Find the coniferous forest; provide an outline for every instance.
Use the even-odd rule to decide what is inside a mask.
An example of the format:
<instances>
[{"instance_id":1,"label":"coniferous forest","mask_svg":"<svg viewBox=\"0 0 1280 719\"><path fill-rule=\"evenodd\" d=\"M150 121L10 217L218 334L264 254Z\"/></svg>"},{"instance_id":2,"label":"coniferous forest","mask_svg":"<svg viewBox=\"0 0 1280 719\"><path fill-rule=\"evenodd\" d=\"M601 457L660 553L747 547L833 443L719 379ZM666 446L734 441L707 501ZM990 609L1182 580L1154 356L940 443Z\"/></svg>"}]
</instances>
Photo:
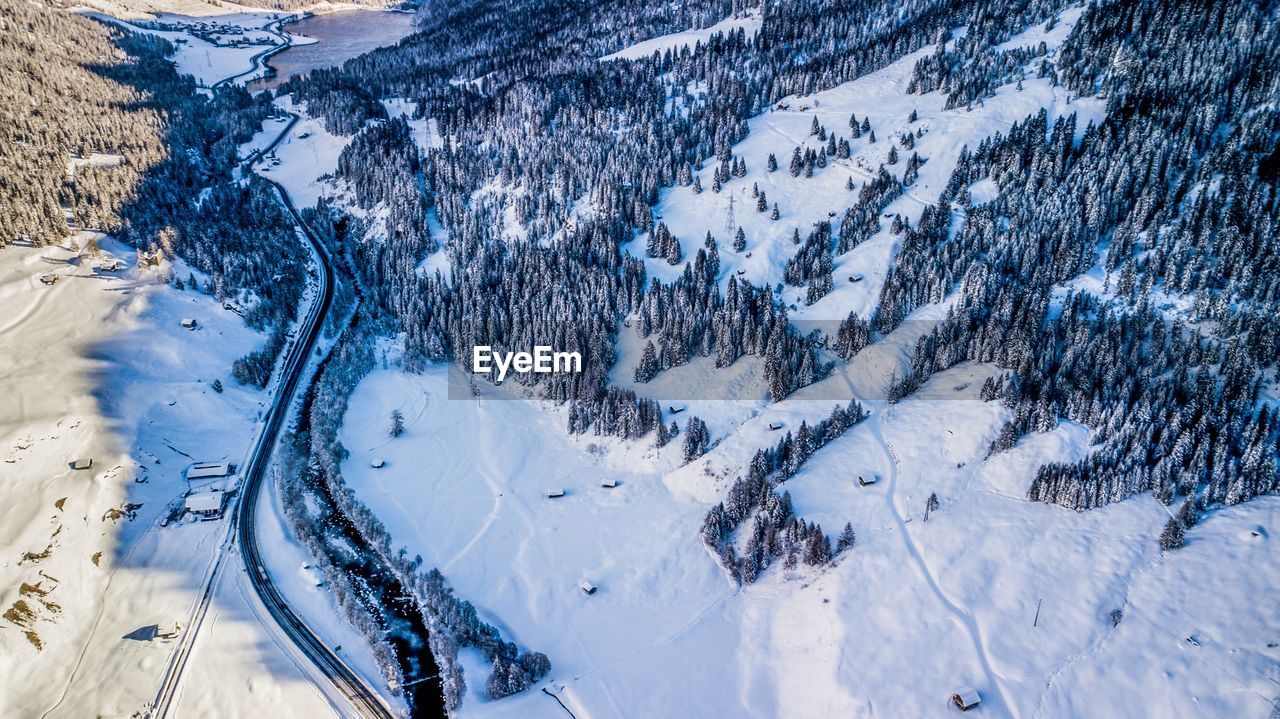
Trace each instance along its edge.
<instances>
[{"instance_id":1,"label":"coniferous forest","mask_svg":"<svg viewBox=\"0 0 1280 719\"><path fill-rule=\"evenodd\" d=\"M355 133L339 172L361 193L417 192L405 201L434 211L448 231L451 278L415 274L411 267L434 246L418 214L395 220L361 266L380 306L406 332L413 361L443 360L478 342L518 348L548 336L585 354L587 373L553 381L547 396L572 403L570 430L637 436L662 425L660 416L604 385L618 315L636 313L635 331L652 341L637 380L703 355L725 367L744 355L761 355L775 402L831 371L811 338L795 331L773 289L720 278L719 251L735 237L685 238L697 253L686 258L651 208L661 188L690 183L690 169L716 162L715 187L742 174L733 146L747 132L745 120L791 94L811 93L857 77L922 46L937 45L916 67L907 92L945 92L948 107L972 105L1027 72L1107 104L1104 121L1079 128L1074 114L1049 123L1042 111L965 150L946 187L914 226L893 219L902 244L869 325L852 316L831 340L843 360L925 304L958 295L949 317L917 346L910 373L891 389L893 399L906 397L934 372L966 360L993 362L1007 370L1005 382L986 393L1011 407L1013 417L990 449L996 453L1066 417L1095 429L1096 451L1080 463L1042 467L1030 498L1083 510L1151 489L1162 502L1190 502L1189 514L1276 490L1277 420L1260 395L1274 377L1277 354L1277 149L1280 40L1274 3L1091 2L1052 63L1042 47L1000 48L1010 36L1063 10L1063 1L913 2L892 9L872 2L766 4L760 33L717 35L706 46L617 64L594 60L631 40L720 19L743 5L711 2L645 9L540 0L497 8L481 3L429 3L420 10L421 34L290 86L334 132ZM787 283L806 287L810 303L830 291L831 260L880 229L880 210L909 185L922 159L906 142L843 217L814 227L786 267ZM435 118L445 144L415 159L397 122L365 124L381 116L378 97L410 97L420 116ZM639 260L618 249L638 233L649 233L648 255L686 268L672 284L647 278ZM516 243L501 239L502 207L476 191L494 183L506 188L528 236ZM1102 259L1109 295L1054 291ZM875 128L856 117L828 137L832 155ZM795 149L789 171L810 176L829 154ZM967 188L989 177L1000 190L994 200L974 204ZM1173 318L1159 307L1165 297L1192 297L1191 312ZM571 206L585 197L596 210L589 220L570 222ZM711 88L698 98L682 88Z\"/></svg>"}]
</instances>

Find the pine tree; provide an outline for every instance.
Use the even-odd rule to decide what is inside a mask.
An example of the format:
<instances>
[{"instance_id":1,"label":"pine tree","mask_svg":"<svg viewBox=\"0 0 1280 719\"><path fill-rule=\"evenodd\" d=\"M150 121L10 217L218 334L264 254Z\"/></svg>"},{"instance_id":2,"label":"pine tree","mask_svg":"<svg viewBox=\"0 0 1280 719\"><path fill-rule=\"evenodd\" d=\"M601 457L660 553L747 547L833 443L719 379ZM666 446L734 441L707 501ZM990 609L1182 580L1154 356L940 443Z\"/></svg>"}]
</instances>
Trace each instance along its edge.
<instances>
[{"instance_id":1,"label":"pine tree","mask_svg":"<svg viewBox=\"0 0 1280 719\"><path fill-rule=\"evenodd\" d=\"M648 341L644 347L641 358L634 371L634 380L639 383L647 383L655 377L658 371L658 366L655 346L652 341Z\"/></svg>"},{"instance_id":2,"label":"pine tree","mask_svg":"<svg viewBox=\"0 0 1280 719\"><path fill-rule=\"evenodd\" d=\"M767 164L766 162L767 171L771 173L777 170L777 161L775 156L773 153L769 153L767 157Z\"/></svg>"},{"instance_id":3,"label":"pine tree","mask_svg":"<svg viewBox=\"0 0 1280 719\"><path fill-rule=\"evenodd\" d=\"M856 536L850 522L846 524L838 538L836 546L835 553L839 554L843 552L854 545L856 541Z\"/></svg>"},{"instance_id":4,"label":"pine tree","mask_svg":"<svg viewBox=\"0 0 1280 719\"><path fill-rule=\"evenodd\" d=\"M393 438L398 438L404 433L405 427L403 414L398 408L391 411L390 420L389 436Z\"/></svg>"},{"instance_id":5,"label":"pine tree","mask_svg":"<svg viewBox=\"0 0 1280 719\"><path fill-rule=\"evenodd\" d=\"M1184 546L1185 540L1185 528L1182 522L1176 517L1170 517L1159 537L1159 544L1163 550L1168 551Z\"/></svg>"},{"instance_id":6,"label":"pine tree","mask_svg":"<svg viewBox=\"0 0 1280 719\"><path fill-rule=\"evenodd\" d=\"M695 416L690 418L685 427L685 437L683 445L683 456L685 463L690 462L706 453L709 442L709 434L705 423L699 418Z\"/></svg>"}]
</instances>

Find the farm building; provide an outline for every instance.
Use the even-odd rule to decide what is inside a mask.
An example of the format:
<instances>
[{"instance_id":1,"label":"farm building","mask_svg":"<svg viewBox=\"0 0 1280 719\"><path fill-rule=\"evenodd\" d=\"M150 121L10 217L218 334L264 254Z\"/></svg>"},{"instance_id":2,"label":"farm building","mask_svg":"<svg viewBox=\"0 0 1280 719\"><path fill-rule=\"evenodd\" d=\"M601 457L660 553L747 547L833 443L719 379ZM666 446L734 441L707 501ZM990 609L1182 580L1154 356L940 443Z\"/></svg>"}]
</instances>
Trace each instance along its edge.
<instances>
[{"instance_id":1,"label":"farm building","mask_svg":"<svg viewBox=\"0 0 1280 719\"><path fill-rule=\"evenodd\" d=\"M616 488L619 484L618 480L611 478L606 478L601 481L601 486L604 488Z\"/></svg>"},{"instance_id":2,"label":"farm building","mask_svg":"<svg viewBox=\"0 0 1280 719\"><path fill-rule=\"evenodd\" d=\"M198 492L187 495L185 503L186 510L201 520L219 519L222 515L225 497L224 491L216 490L204 492Z\"/></svg>"},{"instance_id":3,"label":"farm building","mask_svg":"<svg viewBox=\"0 0 1280 719\"><path fill-rule=\"evenodd\" d=\"M584 580L579 583L579 587L585 594L590 595L594 594L597 591L598 587L588 580Z\"/></svg>"},{"instance_id":4,"label":"farm building","mask_svg":"<svg viewBox=\"0 0 1280 719\"><path fill-rule=\"evenodd\" d=\"M952 701L957 707L963 711L968 711L977 706L980 702L980 697L977 691L971 688L961 688L952 695Z\"/></svg>"},{"instance_id":5,"label":"farm building","mask_svg":"<svg viewBox=\"0 0 1280 719\"><path fill-rule=\"evenodd\" d=\"M878 480L877 476L873 474L868 476L858 475L858 481L861 486L867 486L876 484Z\"/></svg>"},{"instance_id":6,"label":"farm building","mask_svg":"<svg viewBox=\"0 0 1280 719\"><path fill-rule=\"evenodd\" d=\"M196 328L197 324L196 320L192 318L185 318L181 320L181 326L186 329L192 330Z\"/></svg>"},{"instance_id":7,"label":"farm building","mask_svg":"<svg viewBox=\"0 0 1280 719\"><path fill-rule=\"evenodd\" d=\"M75 470L83 470L91 468L93 464L93 459L91 458L74 459L70 464L71 468Z\"/></svg>"},{"instance_id":8,"label":"farm building","mask_svg":"<svg viewBox=\"0 0 1280 719\"><path fill-rule=\"evenodd\" d=\"M566 496L566 490L562 488L553 488L555 489L550 489L545 492L545 496L548 498L558 498Z\"/></svg>"}]
</instances>

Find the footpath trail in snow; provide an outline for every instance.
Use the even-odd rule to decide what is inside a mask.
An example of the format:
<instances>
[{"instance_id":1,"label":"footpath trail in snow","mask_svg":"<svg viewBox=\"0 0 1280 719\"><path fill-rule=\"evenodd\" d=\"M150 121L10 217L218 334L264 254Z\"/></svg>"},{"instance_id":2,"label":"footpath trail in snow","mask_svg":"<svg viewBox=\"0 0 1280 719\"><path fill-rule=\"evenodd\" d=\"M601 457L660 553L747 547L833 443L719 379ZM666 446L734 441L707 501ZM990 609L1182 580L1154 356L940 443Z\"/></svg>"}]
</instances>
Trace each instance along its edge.
<instances>
[{"instance_id":1,"label":"footpath trail in snow","mask_svg":"<svg viewBox=\"0 0 1280 719\"><path fill-rule=\"evenodd\" d=\"M1015 706L1008 702L998 673L993 670L982 638L980 626L970 613L953 602L942 590L910 533L895 500L900 464L899 459L883 433L882 423L888 419L888 411L872 421L872 431L887 455L890 472L886 502L899 530L901 536L921 575L939 601L954 618L963 626L969 635L978 659L987 678L987 692L982 696L985 705L1003 708L1004 713L1016 719L1019 715Z\"/></svg>"}]
</instances>

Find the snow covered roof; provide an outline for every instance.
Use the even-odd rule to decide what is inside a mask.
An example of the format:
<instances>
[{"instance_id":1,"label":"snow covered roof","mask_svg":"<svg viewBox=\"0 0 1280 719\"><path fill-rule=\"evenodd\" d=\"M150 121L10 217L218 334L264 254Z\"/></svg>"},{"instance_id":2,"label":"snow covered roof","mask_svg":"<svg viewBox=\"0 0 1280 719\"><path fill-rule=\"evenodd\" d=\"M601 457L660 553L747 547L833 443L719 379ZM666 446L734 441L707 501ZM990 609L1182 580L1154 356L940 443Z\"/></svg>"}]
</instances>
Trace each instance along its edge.
<instances>
[{"instance_id":1,"label":"snow covered roof","mask_svg":"<svg viewBox=\"0 0 1280 719\"><path fill-rule=\"evenodd\" d=\"M960 709L967 710L979 704L980 702L980 697L978 693L974 688L964 687L957 690L952 696L952 700Z\"/></svg>"},{"instance_id":2,"label":"snow covered roof","mask_svg":"<svg viewBox=\"0 0 1280 719\"><path fill-rule=\"evenodd\" d=\"M186 510L194 512L215 512L220 511L222 507L223 493L219 491L194 493L187 496L186 501Z\"/></svg>"},{"instance_id":3,"label":"snow covered roof","mask_svg":"<svg viewBox=\"0 0 1280 719\"><path fill-rule=\"evenodd\" d=\"M565 496L566 492L563 488L554 488L546 490L546 496L549 498L556 498Z\"/></svg>"},{"instance_id":4,"label":"snow covered roof","mask_svg":"<svg viewBox=\"0 0 1280 719\"><path fill-rule=\"evenodd\" d=\"M76 459L71 462L71 468L78 470L87 469L91 467L93 463L93 458L83 458L81 459Z\"/></svg>"},{"instance_id":5,"label":"snow covered roof","mask_svg":"<svg viewBox=\"0 0 1280 719\"><path fill-rule=\"evenodd\" d=\"M199 463L191 466L188 470L186 475L188 480L224 477L229 474L229 465L225 463Z\"/></svg>"}]
</instances>

